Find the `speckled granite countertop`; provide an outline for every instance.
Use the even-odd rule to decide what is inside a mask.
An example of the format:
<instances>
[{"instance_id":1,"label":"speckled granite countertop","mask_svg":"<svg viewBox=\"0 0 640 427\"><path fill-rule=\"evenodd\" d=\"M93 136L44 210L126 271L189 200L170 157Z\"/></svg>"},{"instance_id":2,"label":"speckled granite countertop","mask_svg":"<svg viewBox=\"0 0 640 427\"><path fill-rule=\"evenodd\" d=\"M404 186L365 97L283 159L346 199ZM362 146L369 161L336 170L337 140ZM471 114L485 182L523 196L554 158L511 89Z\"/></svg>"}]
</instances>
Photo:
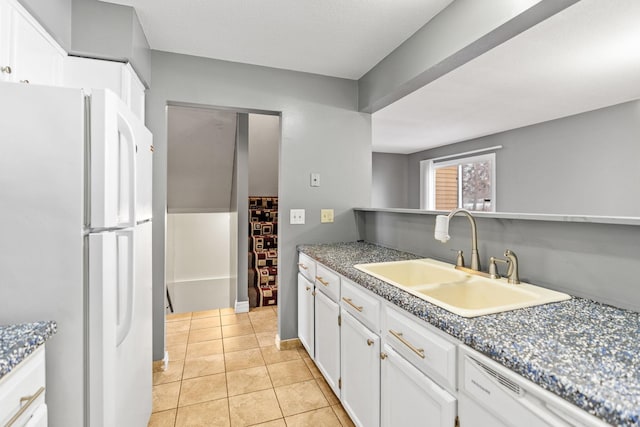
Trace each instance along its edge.
<instances>
[{"instance_id":1,"label":"speckled granite countertop","mask_svg":"<svg viewBox=\"0 0 640 427\"><path fill-rule=\"evenodd\" d=\"M43 321L39 322L11 325L0 325L0 379L2 378L47 340L57 331L57 325L55 321Z\"/></svg>"},{"instance_id":2,"label":"speckled granite countertop","mask_svg":"<svg viewBox=\"0 0 640 427\"><path fill-rule=\"evenodd\" d=\"M535 383L613 425L640 426L640 313L617 308L580 298L573 298L567 301L473 318L464 318L447 311L353 268L354 264L422 258L414 255L362 242L318 245L299 245L297 249L376 294L435 326Z\"/></svg>"}]
</instances>

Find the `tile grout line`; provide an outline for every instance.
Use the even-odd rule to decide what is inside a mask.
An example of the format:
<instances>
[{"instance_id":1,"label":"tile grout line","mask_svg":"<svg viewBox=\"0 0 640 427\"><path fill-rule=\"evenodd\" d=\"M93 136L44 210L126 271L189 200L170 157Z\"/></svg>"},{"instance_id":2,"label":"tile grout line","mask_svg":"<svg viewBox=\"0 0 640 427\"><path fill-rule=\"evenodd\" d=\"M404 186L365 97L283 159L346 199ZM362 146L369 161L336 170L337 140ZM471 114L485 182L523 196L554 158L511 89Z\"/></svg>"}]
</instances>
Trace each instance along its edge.
<instances>
[{"instance_id":1,"label":"tile grout line","mask_svg":"<svg viewBox=\"0 0 640 427\"><path fill-rule=\"evenodd\" d=\"M187 335L187 342L184 353L182 367L182 371L180 375L180 382L178 395L178 399L176 403L176 409L174 421L174 427L177 423L178 416L180 404L180 399L182 391L183 381L184 370L184 366L186 363L188 347L189 347L189 339L191 335L191 323L193 318L193 314L192 312L189 318L189 329Z\"/></svg>"},{"instance_id":2,"label":"tile grout line","mask_svg":"<svg viewBox=\"0 0 640 427\"><path fill-rule=\"evenodd\" d=\"M260 356L261 361L268 376L270 387L264 390L271 389L276 399L281 416L270 420L263 421L261 423L282 420L285 426L289 425L283 411L282 404L275 391L275 387L273 377L268 367L270 365L288 362L292 360L282 360L269 364L265 358L263 351L266 348L261 346L258 337L258 333L277 333L277 331L266 331L256 332L255 326L263 321L271 321L269 314L263 317L259 314L255 316L247 316L253 333L238 335L246 338L252 336L256 343ZM319 410L329 408L341 426L348 425L343 423L334 406L338 405L331 405L332 398L328 398L320 385L319 379L315 377L312 370L303 359L305 355L300 352L296 349L299 359L291 359L294 360L302 360L306 369L314 383L320 390L327 405L320 408L310 409L289 416L296 416L313 412ZM222 343L223 368L225 375L225 381L227 405L229 420L230 424L232 422L231 413L229 380L228 373L227 354L232 353L227 351L228 350L224 344L224 340L225 336L222 332L222 327L225 326L239 325L245 322L241 321L227 325L222 325L223 314L219 310L216 316L205 316L208 317L218 317L220 326ZM177 426L180 398L183 392L182 387L187 358L187 351L192 334L193 320L198 320L192 317L183 320L189 320L189 327L187 335L187 347L185 350L184 359L182 365L182 371L179 379L180 383L178 397L178 401L176 405L176 410L173 422L173 427ZM277 316L277 313L272 307L271 314ZM194 406L196 403L182 407ZM235 350L239 352L245 350ZM328 393L333 393L330 389Z\"/></svg>"}]
</instances>

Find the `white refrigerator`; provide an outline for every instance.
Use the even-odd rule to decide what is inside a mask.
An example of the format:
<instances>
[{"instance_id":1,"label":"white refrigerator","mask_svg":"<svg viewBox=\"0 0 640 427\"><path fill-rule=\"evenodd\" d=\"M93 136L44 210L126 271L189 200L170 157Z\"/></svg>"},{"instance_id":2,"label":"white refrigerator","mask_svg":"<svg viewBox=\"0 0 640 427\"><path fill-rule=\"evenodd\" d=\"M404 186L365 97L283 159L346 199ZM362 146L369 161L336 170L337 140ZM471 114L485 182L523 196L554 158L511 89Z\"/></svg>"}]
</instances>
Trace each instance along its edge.
<instances>
[{"instance_id":1,"label":"white refrigerator","mask_svg":"<svg viewBox=\"0 0 640 427\"><path fill-rule=\"evenodd\" d=\"M89 95L83 90L12 83L0 83L0 325L45 320L57 320L58 332L46 344L46 397L49 425L55 427L138 427L147 425L152 405L151 206L152 135L113 92L93 89Z\"/></svg>"}]
</instances>

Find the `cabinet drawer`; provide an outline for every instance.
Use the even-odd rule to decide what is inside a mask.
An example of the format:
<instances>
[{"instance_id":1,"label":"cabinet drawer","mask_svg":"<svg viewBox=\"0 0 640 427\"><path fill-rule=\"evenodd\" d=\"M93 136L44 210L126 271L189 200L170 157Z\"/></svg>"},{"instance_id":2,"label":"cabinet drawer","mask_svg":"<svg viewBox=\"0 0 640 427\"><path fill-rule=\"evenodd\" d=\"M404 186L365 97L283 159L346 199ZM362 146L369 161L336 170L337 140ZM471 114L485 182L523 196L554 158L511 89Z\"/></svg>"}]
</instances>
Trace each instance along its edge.
<instances>
[{"instance_id":1,"label":"cabinet drawer","mask_svg":"<svg viewBox=\"0 0 640 427\"><path fill-rule=\"evenodd\" d=\"M340 297L340 278L337 274L320 264L316 264L315 284L317 288L334 301L338 301Z\"/></svg>"},{"instance_id":2,"label":"cabinet drawer","mask_svg":"<svg viewBox=\"0 0 640 427\"><path fill-rule=\"evenodd\" d=\"M380 332L380 300L373 295L371 295L364 289L348 280L343 278L341 286L341 305L358 320L371 329L376 332Z\"/></svg>"},{"instance_id":3,"label":"cabinet drawer","mask_svg":"<svg viewBox=\"0 0 640 427\"><path fill-rule=\"evenodd\" d=\"M13 426L20 426L25 425L31 416L35 413L39 406L44 405L45 367L45 355L44 348L42 346L20 363L16 368L0 381L0 425L4 426L13 417L20 411L22 407L26 407L24 411ZM21 401L22 398L30 398L34 398L29 402Z\"/></svg>"},{"instance_id":4,"label":"cabinet drawer","mask_svg":"<svg viewBox=\"0 0 640 427\"><path fill-rule=\"evenodd\" d=\"M385 310L385 325L383 335L387 343L421 371L433 379L442 386L455 393L456 385L456 344L444 338L427 324L386 305Z\"/></svg>"},{"instance_id":5,"label":"cabinet drawer","mask_svg":"<svg viewBox=\"0 0 640 427\"><path fill-rule=\"evenodd\" d=\"M314 283L315 279L316 269L316 265L315 261L303 253L299 253L298 266L300 273L311 282Z\"/></svg>"}]
</instances>

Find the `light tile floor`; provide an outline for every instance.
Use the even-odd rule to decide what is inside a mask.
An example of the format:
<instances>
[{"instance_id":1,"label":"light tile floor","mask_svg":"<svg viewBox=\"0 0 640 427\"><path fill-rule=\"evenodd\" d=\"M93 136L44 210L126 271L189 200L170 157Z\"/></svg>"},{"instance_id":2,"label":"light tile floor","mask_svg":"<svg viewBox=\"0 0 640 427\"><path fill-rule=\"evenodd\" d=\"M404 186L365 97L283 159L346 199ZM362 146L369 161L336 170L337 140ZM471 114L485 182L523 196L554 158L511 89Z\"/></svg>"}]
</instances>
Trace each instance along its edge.
<instances>
[{"instance_id":1,"label":"light tile floor","mask_svg":"<svg viewBox=\"0 0 640 427\"><path fill-rule=\"evenodd\" d=\"M245 426L294 427L312 426L332 427L353 426L353 424L304 348L280 351L274 346L277 327L276 307L260 307L243 314L235 314L233 309L225 309L168 315L166 323L166 343L169 356L168 370L153 372L153 411L148 427Z\"/></svg>"}]
</instances>

